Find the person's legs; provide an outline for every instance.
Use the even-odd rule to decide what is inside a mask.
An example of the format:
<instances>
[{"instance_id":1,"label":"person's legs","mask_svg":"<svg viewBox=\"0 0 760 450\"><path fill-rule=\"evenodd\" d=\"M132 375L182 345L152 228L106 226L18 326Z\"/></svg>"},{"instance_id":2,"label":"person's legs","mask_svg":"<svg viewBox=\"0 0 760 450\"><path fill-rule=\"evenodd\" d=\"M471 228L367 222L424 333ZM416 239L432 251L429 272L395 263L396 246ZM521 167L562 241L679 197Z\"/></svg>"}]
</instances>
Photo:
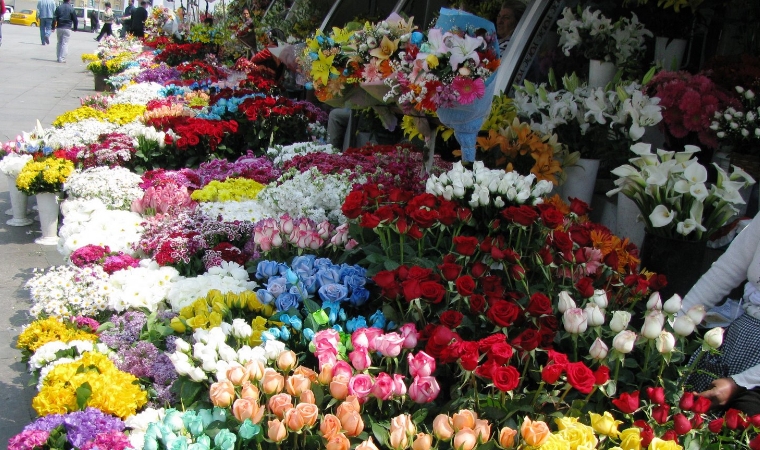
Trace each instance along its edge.
<instances>
[{"instance_id":1,"label":"person's legs","mask_svg":"<svg viewBox=\"0 0 760 450\"><path fill-rule=\"evenodd\" d=\"M346 131L348 124L351 112L350 108L337 108L330 111L328 121L327 131L330 142L333 146L339 149L342 149Z\"/></svg>"},{"instance_id":2,"label":"person's legs","mask_svg":"<svg viewBox=\"0 0 760 450\"><path fill-rule=\"evenodd\" d=\"M51 27L52 29L52 24L53 18L44 18L40 20L40 30L41 40L43 45L50 44L49 36L50 36L52 32Z\"/></svg>"},{"instance_id":3,"label":"person's legs","mask_svg":"<svg viewBox=\"0 0 760 450\"><path fill-rule=\"evenodd\" d=\"M71 33L71 29L56 29L58 41L57 46L57 56L58 62L66 62L66 60L68 49L68 41L70 37Z\"/></svg>"}]
</instances>

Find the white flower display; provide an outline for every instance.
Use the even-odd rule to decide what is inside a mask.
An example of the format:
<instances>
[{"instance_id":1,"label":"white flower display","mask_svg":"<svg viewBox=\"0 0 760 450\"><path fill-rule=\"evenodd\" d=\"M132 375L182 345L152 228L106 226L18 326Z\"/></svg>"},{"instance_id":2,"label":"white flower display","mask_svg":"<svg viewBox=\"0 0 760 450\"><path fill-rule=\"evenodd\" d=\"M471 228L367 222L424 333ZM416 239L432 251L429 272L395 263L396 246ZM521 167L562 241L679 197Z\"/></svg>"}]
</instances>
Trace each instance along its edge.
<instances>
[{"instance_id":1,"label":"white flower display","mask_svg":"<svg viewBox=\"0 0 760 450\"><path fill-rule=\"evenodd\" d=\"M96 142L101 134L108 134L114 132L118 126L106 121L100 121L96 119L86 119L81 121L66 123L61 127L48 130L44 140L46 145L54 149L61 148L68 148L76 146L84 146Z\"/></svg>"},{"instance_id":2,"label":"white flower display","mask_svg":"<svg viewBox=\"0 0 760 450\"><path fill-rule=\"evenodd\" d=\"M106 344L80 340L74 340L68 342L56 341L52 341L45 344L38 348L28 361L29 372L36 372L64 357L80 357L85 352L94 351L108 355L113 353Z\"/></svg>"},{"instance_id":3,"label":"white flower display","mask_svg":"<svg viewBox=\"0 0 760 450\"><path fill-rule=\"evenodd\" d=\"M329 144L321 144L313 142L302 142L284 146L278 145L268 148L266 153L269 158L272 159L274 165L280 167L286 162L291 160L294 156L320 152L328 154L338 153L340 150Z\"/></svg>"},{"instance_id":4,"label":"white flower display","mask_svg":"<svg viewBox=\"0 0 760 450\"><path fill-rule=\"evenodd\" d=\"M17 177L20 172L26 164L26 163L32 159L32 155L24 153L10 153L0 160L0 171L10 177Z\"/></svg>"},{"instance_id":5,"label":"white flower display","mask_svg":"<svg viewBox=\"0 0 760 450\"><path fill-rule=\"evenodd\" d=\"M210 268L206 273L197 277L181 279L175 282L169 291L168 298L173 310L177 312L189 305L199 298L205 297L209 291L216 289L223 293L239 293L248 290L253 290L258 286L256 282L249 280L249 275L245 268L236 263L224 261L221 265Z\"/></svg>"},{"instance_id":6,"label":"white flower display","mask_svg":"<svg viewBox=\"0 0 760 450\"><path fill-rule=\"evenodd\" d=\"M110 291L108 296L109 308L119 312L129 309L146 309L152 312L158 310L160 305L164 304L170 290L175 283L183 279L175 268L167 266L161 267L154 261L147 259L141 261L139 267L132 267L114 272L109 279Z\"/></svg>"},{"instance_id":7,"label":"white flower display","mask_svg":"<svg viewBox=\"0 0 760 450\"><path fill-rule=\"evenodd\" d=\"M472 208L493 206L501 208L508 204L537 204L542 203L541 197L549 193L553 188L553 184L547 180L537 181L534 174L524 176L513 171L507 172L501 169L492 169L486 168L482 161L475 161L472 170L464 168L460 162L455 163L451 170L438 176L433 175L426 181L426 192L435 195L440 195L449 200L454 198L467 200Z\"/></svg>"},{"instance_id":8,"label":"white flower display","mask_svg":"<svg viewBox=\"0 0 760 450\"><path fill-rule=\"evenodd\" d=\"M306 217L319 223L325 220L339 224L347 221L341 211L341 207L353 184L366 182L362 177L349 179L350 171L345 171L339 174L324 174L314 167L309 170L300 174L294 169L284 174L276 181L267 186L257 197L262 207L263 218L272 217L280 217L286 213L295 218L300 217Z\"/></svg>"},{"instance_id":9,"label":"white flower display","mask_svg":"<svg viewBox=\"0 0 760 450\"><path fill-rule=\"evenodd\" d=\"M113 98L109 102L109 104L135 104L146 105L151 100L161 98L160 92L163 87L161 84L151 82L149 83L138 83L128 85L125 89L117 91Z\"/></svg>"},{"instance_id":10,"label":"white flower display","mask_svg":"<svg viewBox=\"0 0 760 450\"><path fill-rule=\"evenodd\" d=\"M733 205L745 203L738 192L740 188L754 184L755 180L744 171L735 167L730 175L714 163L719 176L715 184L706 187L707 171L694 156L700 149L694 146L686 146L683 153L658 149L656 153L652 153L650 144L638 143L630 148L636 155L630 162L611 171L618 177L614 182L617 188L607 192L608 197L621 192L636 203L645 220L647 231L659 236L699 241L706 239L726 223L737 211Z\"/></svg>"},{"instance_id":11,"label":"white flower display","mask_svg":"<svg viewBox=\"0 0 760 450\"><path fill-rule=\"evenodd\" d=\"M67 258L74 251L89 244L109 247L113 251L137 256L132 244L138 243L144 229L142 225L143 220L141 215L130 211L114 210L109 210L104 207L91 211L88 218L81 217L82 210L77 211L77 220L69 221L64 211L64 224L59 232L59 238L58 251Z\"/></svg>"},{"instance_id":12,"label":"white flower display","mask_svg":"<svg viewBox=\"0 0 760 450\"><path fill-rule=\"evenodd\" d=\"M125 168L119 167L112 168L108 167L93 167L80 172L76 172L69 177L64 185L64 189L69 199L100 199L108 209L129 210L133 201L143 196L144 192L139 186L142 180L140 176Z\"/></svg>"},{"instance_id":13,"label":"white flower display","mask_svg":"<svg viewBox=\"0 0 760 450\"><path fill-rule=\"evenodd\" d=\"M122 126L115 130L116 132L125 134L139 140L141 138L150 141L158 142L159 148L165 148L166 143L165 142L166 133L150 126L146 126L138 121L133 121Z\"/></svg>"},{"instance_id":14,"label":"white flower display","mask_svg":"<svg viewBox=\"0 0 760 450\"><path fill-rule=\"evenodd\" d=\"M109 275L99 266L80 268L73 266L55 266L44 272L38 272L25 284L25 288L29 290L33 304L29 312L35 318L42 316L69 317L77 315L92 316L108 308Z\"/></svg>"},{"instance_id":15,"label":"white flower display","mask_svg":"<svg viewBox=\"0 0 760 450\"><path fill-rule=\"evenodd\" d=\"M736 85L735 89L742 104L741 108L728 107L725 111L716 111L710 128L715 131L719 140L732 146L733 151L739 153L754 153L760 141L760 106L753 91Z\"/></svg>"},{"instance_id":16,"label":"white flower display","mask_svg":"<svg viewBox=\"0 0 760 450\"><path fill-rule=\"evenodd\" d=\"M222 217L223 221L228 222L239 221L243 222L256 221L264 217L264 210L258 200L244 200L246 201L226 202L203 202L199 204L199 209L206 215L210 217Z\"/></svg>"},{"instance_id":17,"label":"white flower display","mask_svg":"<svg viewBox=\"0 0 760 450\"><path fill-rule=\"evenodd\" d=\"M609 91L601 87L593 88L580 82L577 76L573 75L562 78L563 87L550 86L543 83L538 86L526 81L522 87L516 89L514 101L520 117L528 121L533 130L546 134L557 134L560 142L581 151L581 156L598 158L598 155L588 155L589 152L601 152L604 146L599 144L598 139L605 139L611 142L622 142L625 149L642 138L646 127L658 124L662 119L662 115L659 98L646 96L641 90L641 85L634 82L620 85Z\"/></svg>"}]
</instances>

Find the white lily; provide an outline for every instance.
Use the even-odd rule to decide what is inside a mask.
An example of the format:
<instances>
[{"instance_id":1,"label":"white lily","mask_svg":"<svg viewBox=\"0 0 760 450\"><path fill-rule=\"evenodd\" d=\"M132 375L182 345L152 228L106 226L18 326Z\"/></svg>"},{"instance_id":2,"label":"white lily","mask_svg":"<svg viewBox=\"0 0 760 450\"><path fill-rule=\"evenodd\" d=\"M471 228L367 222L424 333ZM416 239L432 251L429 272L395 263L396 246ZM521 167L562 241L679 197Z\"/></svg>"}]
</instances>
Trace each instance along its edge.
<instances>
[{"instance_id":1,"label":"white lily","mask_svg":"<svg viewBox=\"0 0 760 450\"><path fill-rule=\"evenodd\" d=\"M709 193L708 189L704 183L699 183L691 186L688 191L694 198L700 202L703 202L707 197Z\"/></svg>"},{"instance_id":2,"label":"white lily","mask_svg":"<svg viewBox=\"0 0 760 450\"><path fill-rule=\"evenodd\" d=\"M650 221L653 227L657 228L665 226L671 223L677 214L672 212L664 205L657 205L649 216Z\"/></svg>"},{"instance_id":3,"label":"white lily","mask_svg":"<svg viewBox=\"0 0 760 450\"><path fill-rule=\"evenodd\" d=\"M463 37L455 35L451 35L446 38L450 53L449 62L453 71L457 71L460 65L461 64L468 60L472 60L477 65L481 61L476 51L479 48L485 43L482 37L474 37L467 35Z\"/></svg>"},{"instance_id":4,"label":"white lily","mask_svg":"<svg viewBox=\"0 0 760 450\"><path fill-rule=\"evenodd\" d=\"M694 184L699 183L703 183L707 181L707 172L706 168L702 165L697 163L692 163L684 169L683 175L690 183Z\"/></svg>"}]
</instances>

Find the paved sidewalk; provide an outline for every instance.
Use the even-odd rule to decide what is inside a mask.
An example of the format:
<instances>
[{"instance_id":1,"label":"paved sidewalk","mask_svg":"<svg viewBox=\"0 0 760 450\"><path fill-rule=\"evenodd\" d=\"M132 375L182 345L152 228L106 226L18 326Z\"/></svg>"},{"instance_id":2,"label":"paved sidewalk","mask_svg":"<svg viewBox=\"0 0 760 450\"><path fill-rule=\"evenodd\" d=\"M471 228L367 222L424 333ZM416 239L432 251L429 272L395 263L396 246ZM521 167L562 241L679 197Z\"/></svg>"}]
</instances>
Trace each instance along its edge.
<instances>
[{"instance_id":1,"label":"paved sidewalk","mask_svg":"<svg viewBox=\"0 0 760 450\"><path fill-rule=\"evenodd\" d=\"M41 46L38 28L6 24L2 26L3 41L0 47L0 141L12 140L23 131L31 131L39 120L45 128L60 114L79 106L79 98L93 93L93 79L81 61L81 54L95 51L96 45L90 32L73 32L69 45L68 63L62 64L56 63L55 35L51 36L51 45ZM27 386L29 379L19 351L15 350L15 341L24 324L28 323L29 295L22 287L35 269L63 264L63 260L55 248L34 244L34 239L40 235L39 221L25 227L10 227L4 222L11 217L2 214L11 207L5 177L0 176L0 312L0 416L0 448L5 448L9 439L36 417L30 402L37 390Z\"/></svg>"}]
</instances>

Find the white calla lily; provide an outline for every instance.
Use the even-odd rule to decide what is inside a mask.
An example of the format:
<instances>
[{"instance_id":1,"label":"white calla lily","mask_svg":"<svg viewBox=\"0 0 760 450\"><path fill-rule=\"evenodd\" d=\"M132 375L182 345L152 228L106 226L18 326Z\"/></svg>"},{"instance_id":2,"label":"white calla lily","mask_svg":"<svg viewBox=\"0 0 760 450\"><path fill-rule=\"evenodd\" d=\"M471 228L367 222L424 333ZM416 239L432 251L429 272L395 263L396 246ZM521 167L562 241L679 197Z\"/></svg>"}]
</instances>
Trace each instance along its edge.
<instances>
[{"instance_id":1,"label":"white calla lily","mask_svg":"<svg viewBox=\"0 0 760 450\"><path fill-rule=\"evenodd\" d=\"M650 221L653 227L657 228L665 226L671 223L675 217L675 214L668 209L665 205L657 205L649 216Z\"/></svg>"}]
</instances>

